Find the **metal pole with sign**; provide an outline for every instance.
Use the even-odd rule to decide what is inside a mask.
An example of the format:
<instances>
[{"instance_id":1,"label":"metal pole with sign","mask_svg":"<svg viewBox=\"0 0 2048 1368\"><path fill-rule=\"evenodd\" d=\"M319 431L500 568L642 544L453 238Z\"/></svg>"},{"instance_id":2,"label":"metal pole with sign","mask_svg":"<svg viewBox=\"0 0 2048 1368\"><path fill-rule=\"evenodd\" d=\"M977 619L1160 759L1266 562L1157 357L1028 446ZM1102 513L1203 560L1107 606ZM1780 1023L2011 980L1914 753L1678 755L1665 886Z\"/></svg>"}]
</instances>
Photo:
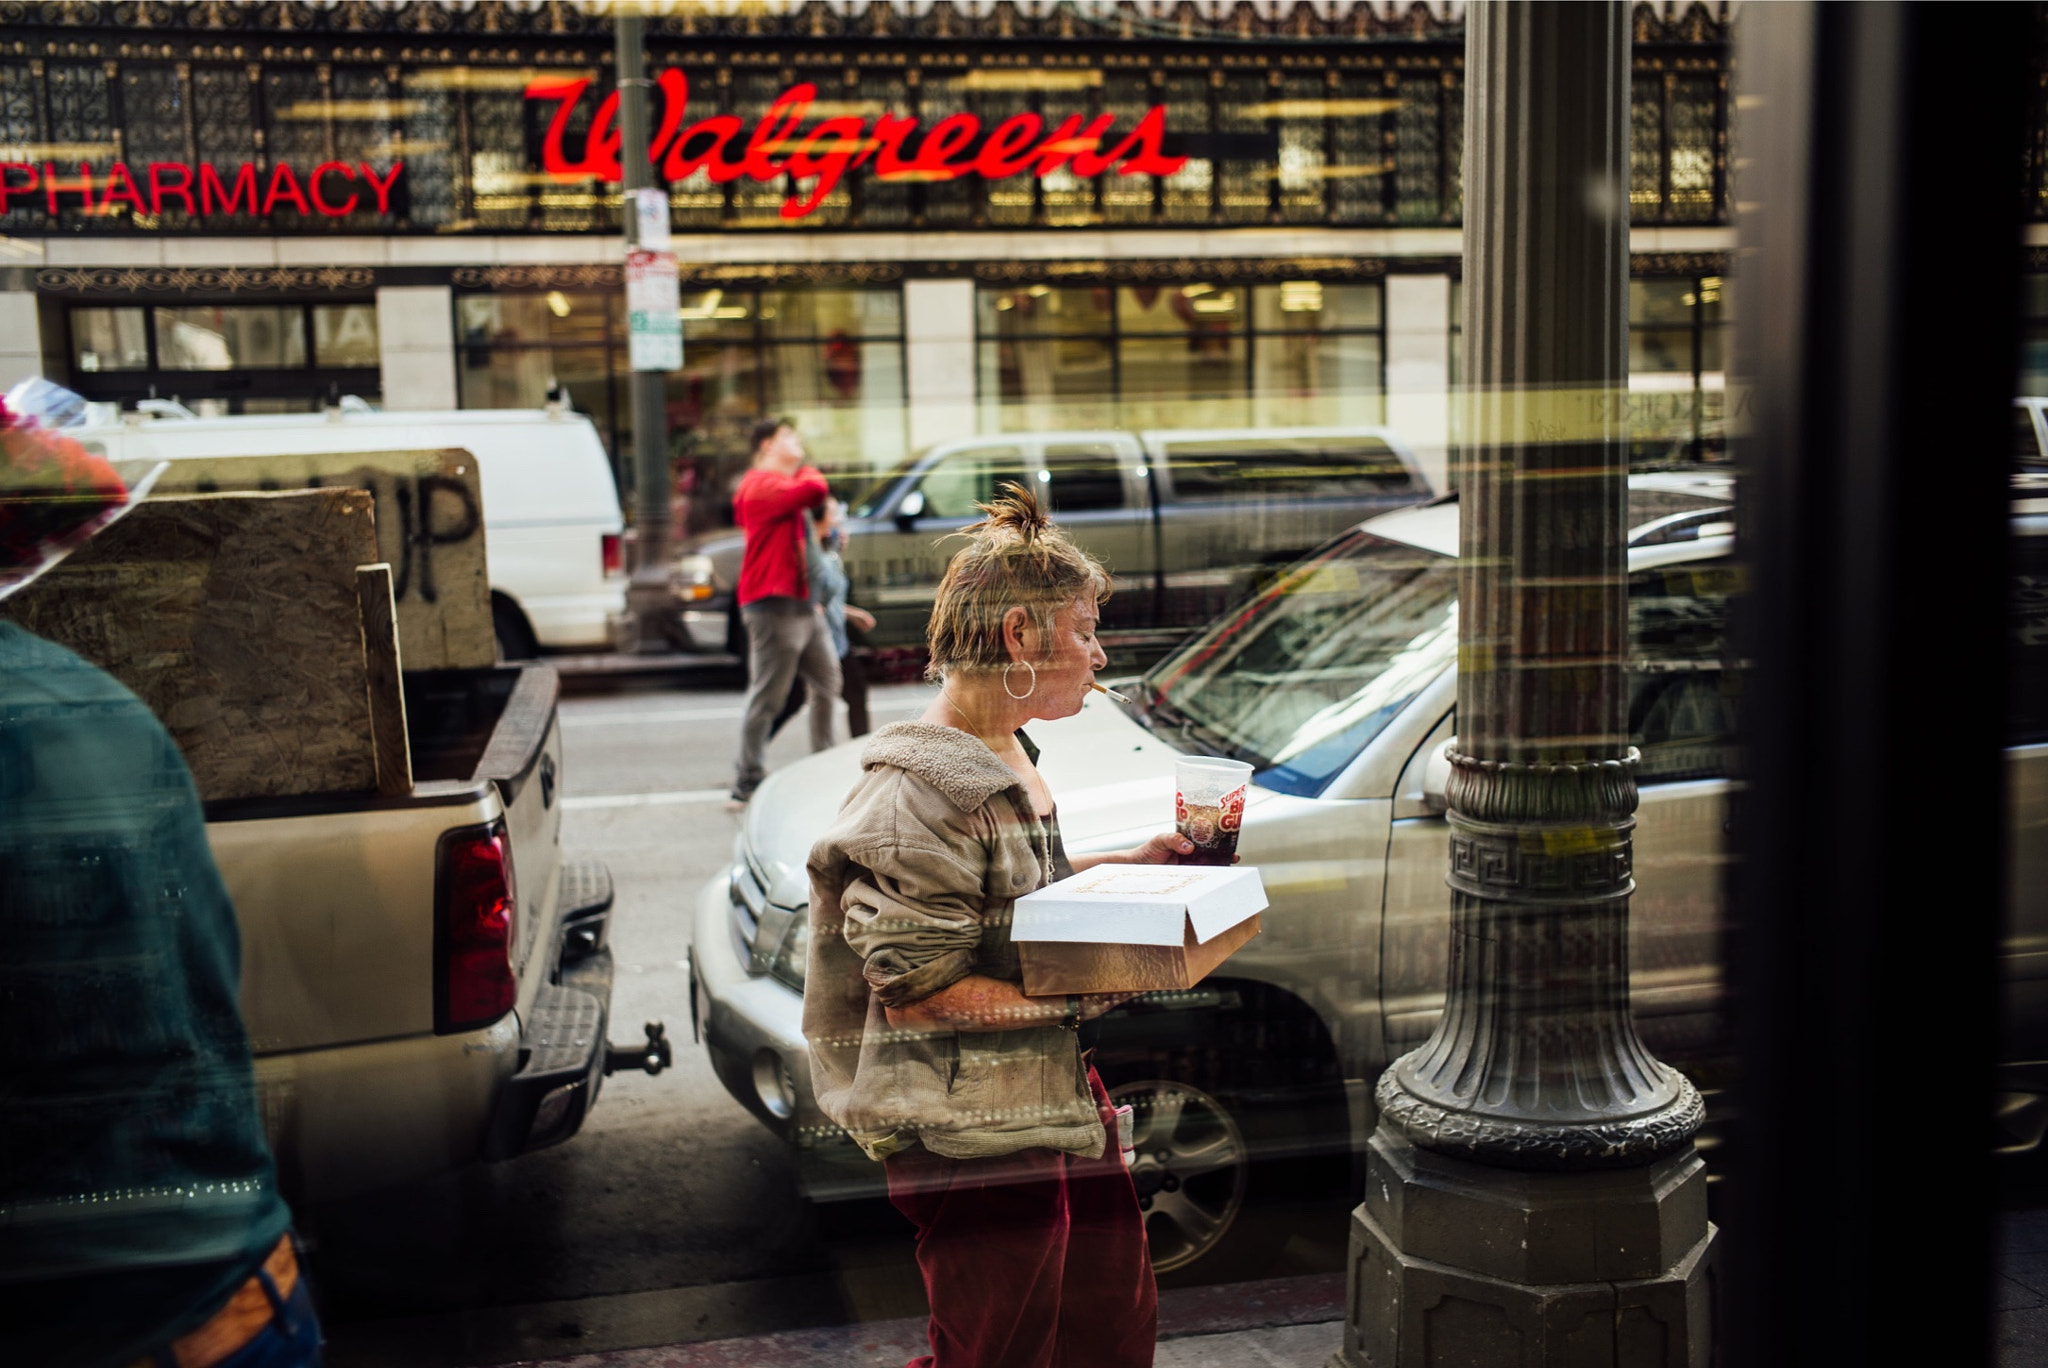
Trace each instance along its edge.
<instances>
[{"instance_id":1,"label":"metal pole with sign","mask_svg":"<svg viewBox=\"0 0 2048 1368\"><path fill-rule=\"evenodd\" d=\"M642 16L623 7L616 15L615 48L624 193L623 216L627 250L625 272L632 426L636 549L628 605L644 623L667 601L671 495L663 375L682 367L682 346L677 269L669 232L669 203L666 189L655 185L649 154L648 81L644 71ZM642 632L643 639L658 639L658 633Z\"/></svg>"}]
</instances>

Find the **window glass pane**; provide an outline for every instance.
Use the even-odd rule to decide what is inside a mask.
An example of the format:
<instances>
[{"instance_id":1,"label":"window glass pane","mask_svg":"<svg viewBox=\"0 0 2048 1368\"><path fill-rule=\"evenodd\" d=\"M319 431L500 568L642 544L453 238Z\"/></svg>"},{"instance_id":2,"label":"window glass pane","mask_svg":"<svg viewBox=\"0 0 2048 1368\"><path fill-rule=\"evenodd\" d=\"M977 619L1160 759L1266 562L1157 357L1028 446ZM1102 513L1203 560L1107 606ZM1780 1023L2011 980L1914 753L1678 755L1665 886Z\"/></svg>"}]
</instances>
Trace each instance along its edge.
<instances>
[{"instance_id":1,"label":"window glass pane","mask_svg":"<svg viewBox=\"0 0 2048 1368\"><path fill-rule=\"evenodd\" d=\"M1067 442L1047 444L1043 454L1049 481L1052 510L1055 514L1122 509L1125 505L1125 490L1121 463L1115 446L1107 442Z\"/></svg>"},{"instance_id":2,"label":"window glass pane","mask_svg":"<svg viewBox=\"0 0 2048 1368\"><path fill-rule=\"evenodd\" d=\"M1255 500L1263 498L1398 493L1418 488L1412 473L1389 446L1376 438L1330 438L1171 441L1165 448L1170 483L1176 498L1183 500Z\"/></svg>"},{"instance_id":3,"label":"window glass pane","mask_svg":"<svg viewBox=\"0 0 2048 1368\"><path fill-rule=\"evenodd\" d=\"M1629 288L1629 320L1631 324L1664 323L1690 323L1695 294L1695 282L1685 278L1632 279Z\"/></svg>"},{"instance_id":4,"label":"window glass pane","mask_svg":"<svg viewBox=\"0 0 2048 1368\"><path fill-rule=\"evenodd\" d=\"M979 389L988 426L997 430L1100 426L1113 422L1114 364L1111 344L1105 339L1072 338L1052 340L981 343Z\"/></svg>"},{"instance_id":5,"label":"window glass pane","mask_svg":"<svg viewBox=\"0 0 2048 1368\"><path fill-rule=\"evenodd\" d=\"M140 308L104 309L75 309L70 312L74 363L81 372L141 370L148 366L144 313Z\"/></svg>"},{"instance_id":6,"label":"window glass pane","mask_svg":"<svg viewBox=\"0 0 2048 1368\"><path fill-rule=\"evenodd\" d=\"M1259 398L1278 397L1311 398L1343 394L1377 396L1382 388L1381 340L1376 334L1330 336L1260 336L1255 347L1255 393ZM1312 421L1305 414L1292 420L1300 424Z\"/></svg>"},{"instance_id":7,"label":"window glass pane","mask_svg":"<svg viewBox=\"0 0 2048 1368\"><path fill-rule=\"evenodd\" d=\"M2048 273L2030 273L2023 276L2023 284L2026 316L2033 318L2048 318Z\"/></svg>"},{"instance_id":8,"label":"window glass pane","mask_svg":"<svg viewBox=\"0 0 2048 1368\"><path fill-rule=\"evenodd\" d=\"M616 294L548 292L544 294L503 294L463 296L457 300L458 317L464 343L600 343L605 340L608 320L615 332L624 332L614 314L624 306Z\"/></svg>"},{"instance_id":9,"label":"window glass pane","mask_svg":"<svg viewBox=\"0 0 2048 1368\"><path fill-rule=\"evenodd\" d=\"M460 353L458 372L460 404L465 408L516 408L541 406L556 372L554 352L546 348L493 349L468 347Z\"/></svg>"},{"instance_id":10,"label":"window glass pane","mask_svg":"<svg viewBox=\"0 0 2048 1368\"><path fill-rule=\"evenodd\" d=\"M1692 368L1692 334L1690 329L1637 329L1630 330L1630 370L1632 374L1651 372L1690 372Z\"/></svg>"},{"instance_id":11,"label":"window glass pane","mask_svg":"<svg viewBox=\"0 0 2048 1368\"><path fill-rule=\"evenodd\" d=\"M170 370L219 370L257 368L303 367L307 362L302 310L296 307L202 306L156 309L155 324L160 368Z\"/></svg>"},{"instance_id":12,"label":"window glass pane","mask_svg":"<svg viewBox=\"0 0 2048 1368\"><path fill-rule=\"evenodd\" d=\"M1336 285L1313 281L1292 281L1273 286L1260 286L1253 289L1255 327L1262 331L1313 331L1378 328L1381 323L1382 287L1376 284Z\"/></svg>"},{"instance_id":13,"label":"window glass pane","mask_svg":"<svg viewBox=\"0 0 2048 1368\"><path fill-rule=\"evenodd\" d=\"M2009 715L2011 722L2008 744L2029 745L2048 743L2048 519L2037 515L2023 520L2011 542L2012 566L2010 613Z\"/></svg>"},{"instance_id":14,"label":"window glass pane","mask_svg":"<svg viewBox=\"0 0 2048 1368\"><path fill-rule=\"evenodd\" d=\"M856 337L893 337L901 335L901 294L895 290L824 290L766 291L761 295L761 315L771 338L823 337L840 334Z\"/></svg>"},{"instance_id":15,"label":"window glass pane","mask_svg":"<svg viewBox=\"0 0 2048 1368\"><path fill-rule=\"evenodd\" d=\"M711 289L681 292L679 309L684 335L686 361L691 345L704 341L753 341L758 300L752 292Z\"/></svg>"},{"instance_id":16,"label":"window glass pane","mask_svg":"<svg viewBox=\"0 0 2048 1368\"><path fill-rule=\"evenodd\" d=\"M314 306L313 315L316 365L323 367L374 367L380 365L380 353L376 306L371 304Z\"/></svg>"},{"instance_id":17,"label":"window glass pane","mask_svg":"<svg viewBox=\"0 0 2048 1368\"><path fill-rule=\"evenodd\" d=\"M2040 461L2042 457L2032 410L2025 405L2016 405L2013 410L2014 434L2014 454L2017 459L2024 462Z\"/></svg>"},{"instance_id":18,"label":"window glass pane","mask_svg":"<svg viewBox=\"0 0 2048 1368\"><path fill-rule=\"evenodd\" d=\"M979 329L983 338L1076 333L1107 333L1111 326L1109 288L1053 288L1041 283L1026 287L978 292Z\"/></svg>"},{"instance_id":19,"label":"window glass pane","mask_svg":"<svg viewBox=\"0 0 2048 1368\"><path fill-rule=\"evenodd\" d=\"M918 486L925 496L924 516L940 518L970 518L977 515L976 504L990 502L1002 484L1011 481L1029 485L1020 448L1011 444L967 448L948 456L926 473Z\"/></svg>"},{"instance_id":20,"label":"window glass pane","mask_svg":"<svg viewBox=\"0 0 2048 1368\"><path fill-rule=\"evenodd\" d=\"M1185 337L1125 337L1119 344L1120 398L1127 406L1150 404L1172 407L1131 413L1131 421L1138 426L1234 426L1245 421L1241 400L1247 396L1246 339L1241 335L1195 333Z\"/></svg>"},{"instance_id":21,"label":"window glass pane","mask_svg":"<svg viewBox=\"0 0 2048 1368\"><path fill-rule=\"evenodd\" d=\"M1118 322L1123 333L1176 334L1180 333L1207 334L1226 333L1244 328L1242 291L1234 288L1219 288L1205 284L1195 284L1182 287L1141 286L1120 288L1117 293Z\"/></svg>"},{"instance_id":22,"label":"window glass pane","mask_svg":"<svg viewBox=\"0 0 2048 1368\"><path fill-rule=\"evenodd\" d=\"M792 420L802 435L813 463L830 477L853 479L902 458L905 442L903 347L896 341L859 342L844 336L821 342L780 344L761 350L765 412Z\"/></svg>"},{"instance_id":23,"label":"window glass pane","mask_svg":"<svg viewBox=\"0 0 2048 1368\"><path fill-rule=\"evenodd\" d=\"M1736 586L1737 572L1732 565L1718 563L1647 570L1630 576L1629 610L1631 647L1629 721L1632 740L1643 754L1638 776L1645 782L1726 775L1736 728L1739 676L1725 669L1728 598Z\"/></svg>"}]
</instances>

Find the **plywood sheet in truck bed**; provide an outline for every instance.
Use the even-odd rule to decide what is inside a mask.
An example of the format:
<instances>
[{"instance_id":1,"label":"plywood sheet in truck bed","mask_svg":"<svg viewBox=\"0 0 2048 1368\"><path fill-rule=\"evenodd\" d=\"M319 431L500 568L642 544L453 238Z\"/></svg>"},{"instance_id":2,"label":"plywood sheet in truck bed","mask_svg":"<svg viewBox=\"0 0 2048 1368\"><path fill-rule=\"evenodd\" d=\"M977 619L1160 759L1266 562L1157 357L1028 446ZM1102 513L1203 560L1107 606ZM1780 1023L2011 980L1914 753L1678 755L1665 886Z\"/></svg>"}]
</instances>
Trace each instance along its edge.
<instances>
[{"instance_id":1,"label":"plywood sheet in truck bed","mask_svg":"<svg viewBox=\"0 0 2048 1368\"><path fill-rule=\"evenodd\" d=\"M379 553L369 559L391 564L401 652L405 669L475 668L495 663L496 646L491 614L481 489L476 458L464 449L435 449L182 458L172 461L155 488L161 493L199 493L339 487L365 488L374 496Z\"/></svg>"},{"instance_id":2,"label":"plywood sheet in truck bed","mask_svg":"<svg viewBox=\"0 0 2048 1368\"><path fill-rule=\"evenodd\" d=\"M319 490L149 499L32 585L0 604L0 612L109 671L150 706L182 748L204 801L375 791L377 778L370 682L365 660L357 568L378 559L371 493L352 487Z\"/></svg>"}]
</instances>

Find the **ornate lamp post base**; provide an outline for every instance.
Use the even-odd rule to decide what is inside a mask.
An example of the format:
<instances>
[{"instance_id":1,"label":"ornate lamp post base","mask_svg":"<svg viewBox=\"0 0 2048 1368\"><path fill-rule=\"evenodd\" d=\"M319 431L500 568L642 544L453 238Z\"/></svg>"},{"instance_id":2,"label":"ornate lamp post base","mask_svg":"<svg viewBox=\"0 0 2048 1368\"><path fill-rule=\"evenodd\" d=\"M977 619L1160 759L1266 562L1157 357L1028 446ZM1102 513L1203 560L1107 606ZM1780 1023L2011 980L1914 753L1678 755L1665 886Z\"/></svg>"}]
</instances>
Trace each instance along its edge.
<instances>
[{"instance_id":1,"label":"ornate lamp post base","mask_svg":"<svg viewBox=\"0 0 2048 1368\"><path fill-rule=\"evenodd\" d=\"M1707 1368L1713 1226L1708 1222L1704 1165L1690 1147L1646 1166L1594 1172L1511 1172L1419 1149L1385 1123L1370 1142L1365 1201L1353 1214L1350 1260L1352 1275L1344 1346L1329 1368L1565 1368Z\"/></svg>"}]
</instances>

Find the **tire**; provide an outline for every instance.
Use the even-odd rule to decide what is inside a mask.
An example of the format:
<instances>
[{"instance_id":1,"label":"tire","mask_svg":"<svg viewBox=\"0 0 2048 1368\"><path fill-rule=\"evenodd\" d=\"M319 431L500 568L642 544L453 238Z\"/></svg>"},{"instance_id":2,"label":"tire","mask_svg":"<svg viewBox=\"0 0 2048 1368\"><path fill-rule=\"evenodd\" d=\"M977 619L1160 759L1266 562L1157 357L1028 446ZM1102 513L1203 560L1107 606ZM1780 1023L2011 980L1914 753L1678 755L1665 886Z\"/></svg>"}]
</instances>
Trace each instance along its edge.
<instances>
[{"instance_id":1,"label":"tire","mask_svg":"<svg viewBox=\"0 0 2048 1368\"><path fill-rule=\"evenodd\" d=\"M1284 1247L1301 1231L1301 1215L1328 1223L1340 1247L1350 1182L1348 1115L1328 1035L1312 1012L1289 995L1256 983L1196 989L1204 1004L1185 1010L1159 1010L1139 1001L1104 1018L1095 1064L1114 1101L1134 1106L1134 1175L1156 1272L1176 1283L1273 1276Z\"/></svg>"},{"instance_id":2,"label":"tire","mask_svg":"<svg viewBox=\"0 0 2048 1368\"><path fill-rule=\"evenodd\" d=\"M491 600L492 618L500 661L533 660L539 653L538 643L522 611L507 597L493 593Z\"/></svg>"}]
</instances>

